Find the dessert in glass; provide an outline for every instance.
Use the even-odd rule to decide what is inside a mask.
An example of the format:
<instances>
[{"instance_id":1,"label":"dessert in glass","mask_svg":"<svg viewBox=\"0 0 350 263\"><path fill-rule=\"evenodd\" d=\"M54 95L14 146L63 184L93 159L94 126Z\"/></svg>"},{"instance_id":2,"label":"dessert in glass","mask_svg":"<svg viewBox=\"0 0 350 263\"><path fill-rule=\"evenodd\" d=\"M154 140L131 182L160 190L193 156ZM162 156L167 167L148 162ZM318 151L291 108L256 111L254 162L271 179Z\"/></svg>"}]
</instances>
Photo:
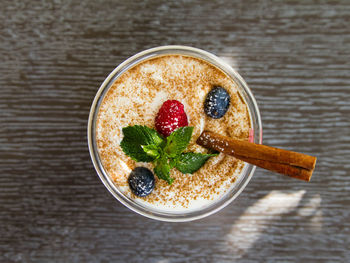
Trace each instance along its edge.
<instances>
[{"instance_id":1,"label":"dessert in glass","mask_svg":"<svg viewBox=\"0 0 350 263\"><path fill-rule=\"evenodd\" d=\"M90 154L97 173L104 184L114 197L126 206L139 214L162 221L189 221L205 217L223 208L238 196L252 177L256 167L231 156L208 150L195 142L205 129L223 135L260 144L262 139L261 134L261 121L259 111L253 95L245 82L236 71L215 55L199 49L185 46L163 46L146 50L131 57L115 68L102 84L97 93L91 108L88 126L88 139Z\"/></svg>"}]
</instances>

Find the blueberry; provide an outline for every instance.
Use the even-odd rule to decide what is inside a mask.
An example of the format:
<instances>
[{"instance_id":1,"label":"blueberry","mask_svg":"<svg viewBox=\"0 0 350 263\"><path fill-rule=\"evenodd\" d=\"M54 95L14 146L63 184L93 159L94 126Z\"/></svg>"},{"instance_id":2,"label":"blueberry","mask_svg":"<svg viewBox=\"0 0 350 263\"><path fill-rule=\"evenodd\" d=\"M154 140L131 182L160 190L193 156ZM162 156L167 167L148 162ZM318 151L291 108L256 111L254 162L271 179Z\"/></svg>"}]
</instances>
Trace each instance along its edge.
<instances>
[{"instance_id":1,"label":"blueberry","mask_svg":"<svg viewBox=\"0 0 350 263\"><path fill-rule=\"evenodd\" d=\"M148 169L144 167L136 167L130 174L128 180L129 185L131 189L134 194L140 197L144 197L148 195L153 191L155 184L155 179L153 173Z\"/></svg>"},{"instance_id":2,"label":"blueberry","mask_svg":"<svg viewBox=\"0 0 350 263\"><path fill-rule=\"evenodd\" d=\"M224 116L228 109L230 102L230 96L227 91L223 88L219 86L216 86L208 93L204 103L204 110L207 115L212 118L217 119L218 119Z\"/></svg>"}]
</instances>

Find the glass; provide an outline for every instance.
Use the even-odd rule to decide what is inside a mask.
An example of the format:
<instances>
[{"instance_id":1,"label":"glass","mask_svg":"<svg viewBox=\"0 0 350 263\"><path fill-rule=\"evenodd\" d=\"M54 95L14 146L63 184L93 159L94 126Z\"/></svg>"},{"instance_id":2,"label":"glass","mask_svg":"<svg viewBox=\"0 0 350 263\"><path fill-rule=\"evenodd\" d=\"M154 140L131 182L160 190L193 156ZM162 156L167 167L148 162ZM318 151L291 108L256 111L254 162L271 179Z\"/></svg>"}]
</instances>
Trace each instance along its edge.
<instances>
[{"instance_id":1,"label":"glass","mask_svg":"<svg viewBox=\"0 0 350 263\"><path fill-rule=\"evenodd\" d=\"M252 177L256 167L247 163L245 167L235 183L234 187L218 200L212 204L200 210L184 212L163 212L151 209L135 202L134 200L124 195L112 181L102 165L97 148L95 133L96 135L96 121L100 105L104 97L108 90L119 76L129 69L141 62L158 56L170 54L179 54L201 59L210 63L223 71L237 83L241 95L244 99L248 107L251 119L252 130L254 143L262 143L262 128L259 110L251 91L246 83L240 75L228 64L216 56L208 52L196 48L184 46L162 46L160 47L152 48L139 53L127 59L112 71L102 84L99 89L94 99L90 112L88 123L88 145L93 164L101 180L112 195L128 208L144 216L157 220L173 222L181 222L194 220L202 218L212 214L220 210L230 203L241 193Z\"/></svg>"}]
</instances>

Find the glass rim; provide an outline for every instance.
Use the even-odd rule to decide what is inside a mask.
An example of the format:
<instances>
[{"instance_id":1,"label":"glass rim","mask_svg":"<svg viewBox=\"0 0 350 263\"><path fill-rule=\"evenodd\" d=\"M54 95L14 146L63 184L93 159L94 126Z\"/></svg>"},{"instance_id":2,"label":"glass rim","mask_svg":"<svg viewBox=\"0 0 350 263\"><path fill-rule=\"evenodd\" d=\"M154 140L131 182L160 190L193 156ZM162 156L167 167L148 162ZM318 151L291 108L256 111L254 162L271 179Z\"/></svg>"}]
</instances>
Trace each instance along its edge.
<instances>
[{"instance_id":1,"label":"glass rim","mask_svg":"<svg viewBox=\"0 0 350 263\"><path fill-rule=\"evenodd\" d=\"M237 187L231 188L232 193L228 196L228 192L216 202L201 210L195 210L188 213L172 213L156 211L152 211L148 208L141 205L123 194L114 183L104 168L100 159L96 142L96 124L97 116L101 102L111 86L115 81L119 77L127 70L143 61L156 57L164 55L183 55L192 57L203 60L213 65L218 68L235 81L238 86L240 95L244 95L244 99L250 114L252 127L254 134L254 143L262 144L262 127L259 109L255 99L250 89L242 77L228 64L220 58L213 54L197 48L187 46L175 45L168 45L151 48L138 53L130 57L116 67L103 82L97 92L94 99L90 110L87 128L88 146L90 155L95 169L102 182L112 195L125 206L137 213L152 219L170 222L183 222L196 220L208 216L217 212L222 209L230 203L241 193L248 183L253 175L256 168L254 165L246 164L244 169L240 175L241 179Z\"/></svg>"}]
</instances>

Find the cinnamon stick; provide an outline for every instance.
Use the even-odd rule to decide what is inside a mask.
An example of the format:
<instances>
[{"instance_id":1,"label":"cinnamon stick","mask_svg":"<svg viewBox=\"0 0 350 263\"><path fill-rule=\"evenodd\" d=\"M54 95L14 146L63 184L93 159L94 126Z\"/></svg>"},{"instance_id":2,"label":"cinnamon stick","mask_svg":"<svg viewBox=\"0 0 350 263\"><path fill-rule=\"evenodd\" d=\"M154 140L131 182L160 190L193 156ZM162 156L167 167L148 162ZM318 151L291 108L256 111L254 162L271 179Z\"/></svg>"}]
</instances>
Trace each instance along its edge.
<instances>
[{"instance_id":1,"label":"cinnamon stick","mask_svg":"<svg viewBox=\"0 0 350 263\"><path fill-rule=\"evenodd\" d=\"M311 156L304 154L268 146L248 142L231 138L208 131L204 131L197 140L198 144L204 147L222 152L226 154L231 155L238 159L266 169L292 177L306 181L310 181L316 162L316 157Z\"/></svg>"}]
</instances>

